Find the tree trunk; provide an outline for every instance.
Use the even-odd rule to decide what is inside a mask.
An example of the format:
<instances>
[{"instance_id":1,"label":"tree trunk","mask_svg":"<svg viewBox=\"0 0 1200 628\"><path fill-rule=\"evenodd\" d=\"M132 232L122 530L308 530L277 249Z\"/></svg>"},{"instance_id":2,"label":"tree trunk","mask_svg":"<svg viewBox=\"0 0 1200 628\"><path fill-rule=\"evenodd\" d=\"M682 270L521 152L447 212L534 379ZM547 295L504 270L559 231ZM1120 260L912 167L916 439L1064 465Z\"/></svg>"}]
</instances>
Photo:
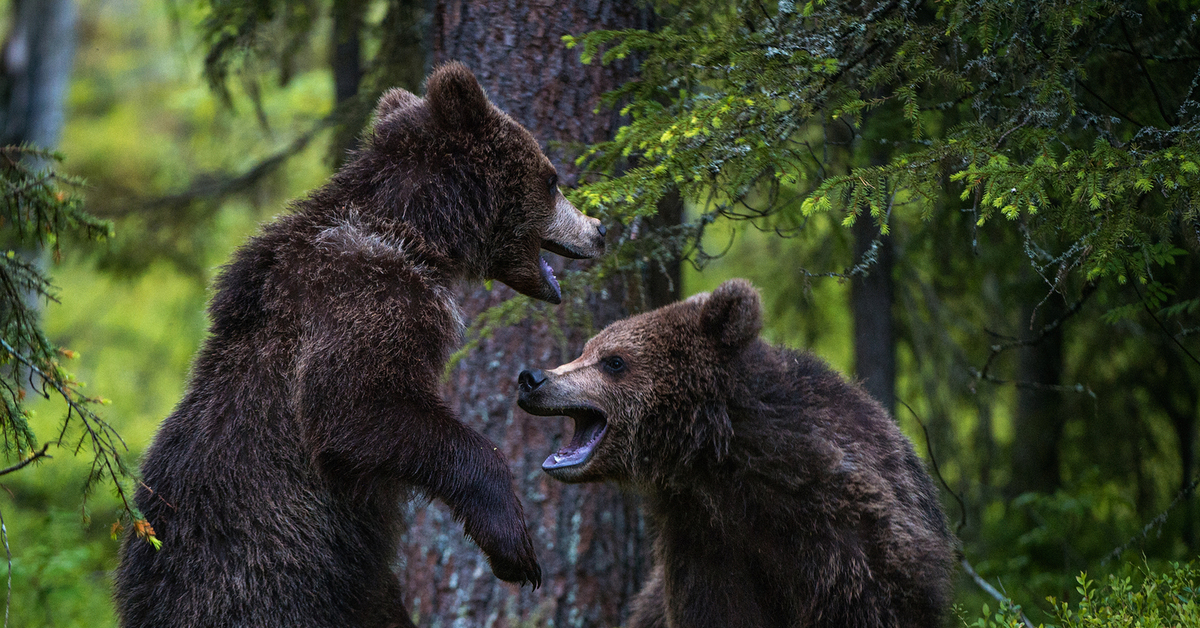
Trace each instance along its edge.
<instances>
[{"instance_id":1,"label":"tree trunk","mask_svg":"<svg viewBox=\"0 0 1200 628\"><path fill-rule=\"evenodd\" d=\"M39 148L54 149L58 146L64 119L64 103L75 47L77 11L72 0L17 0L11 6L11 27L3 45L0 73L0 146L30 144ZM15 249L17 256L44 267L45 257L41 247L8 242L0 242L5 249ZM41 313L41 299L35 289L22 290L23 305L30 313ZM21 366L13 378L17 382L29 382L28 370ZM30 164L36 169L43 164Z\"/></svg>"},{"instance_id":2,"label":"tree trunk","mask_svg":"<svg viewBox=\"0 0 1200 628\"><path fill-rule=\"evenodd\" d=\"M1033 345L1019 349L1017 364L1018 399L1014 425L1011 480L1007 492L1012 497L1026 492L1053 493L1061 484L1059 449L1063 426L1062 392L1050 388L1060 385L1063 362L1063 328L1060 326ZM1058 319L1064 311L1061 297L1056 294L1046 299L1037 312L1037 322L1029 329L1029 323L1034 315L1033 303L1028 303L1021 311L1022 336L1037 335L1045 325Z\"/></svg>"},{"instance_id":3,"label":"tree trunk","mask_svg":"<svg viewBox=\"0 0 1200 628\"><path fill-rule=\"evenodd\" d=\"M12 4L12 25L3 47L3 74L0 78L0 145L28 143L44 148L57 147L63 123L63 105L73 58L77 15L76 8L71 0L18 0Z\"/></svg>"},{"instance_id":4,"label":"tree trunk","mask_svg":"<svg viewBox=\"0 0 1200 628\"><path fill-rule=\"evenodd\" d=\"M893 297L893 246L890 237L882 236L874 218L864 214L852 225L855 264L860 263L878 240L874 250L875 262L868 268L866 276L856 276L851 282L851 300L854 328L855 374L866 389L894 417L895 343L894 324L892 312Z\"/></svg>"},{"instance_id":5,"label":"tree trunk","mask_svg":"<svg viewBox=\"0 0 1200 628\"><path fill-rule=\"evenodd\" d=\"M620 624L645 572L646 538L636 499L608 485L568 485L555 482L541 471L540 464L572 432L569 420L533 417L515 408L515 375L524 368L552 367L576 357L587 334L570 330L562 343L543 322L526 322L499 330L457 366L445 388L445 396L466 423L499 445L513 469L543 571L542 590L518 589L493 577L480 551L462 535L460 527L441 504L413 505L405 553L406 602L422 626L612 626ZM526 0L469 2L460 0L437 2L433 13L432 38L435 64L457 59L473 70L493 102L529 129L548 149L565 186L574 184L578 174L573 162L574 146L610 138L617 126L617 114L606 110L594 115L601 95L631 75L632 63L581 66L577 51L565 50L560 37L602 28L630 28L644 23L639 8L628 0L601 0L591 3L536 3ZM593 293L586 305L598 327L622 315L622 288L613 285L608 301ZM468 318L515 295L498 283L493 290L479 289L464 295L462 303ZM570 302L551 310L561 323Z\"/></svg>"},{"instance_id":6,"label":"tree trunk","mask_svg":"<svg viewBox=\"0 0 1200 628\"><path fill-rule=\"evenodd\" d=\"M428 13L425 0L388 0L382 21L377 25L367 24L366 14L372 5L364 0L338 0L331 5L332 29L330 64L334 80L334 98L337 109L335 131L330 146L329 161L334 168L339 167L359 141L359 135L373 112L377 100L387 88L398 87L417 93L429 67L428 33L424 32L423 26ZM373 36L379 37L375 53L369 60L363 58L364 42Z\"/></svg>"},{"instance_id":7,"label":"tree trunk","mask_svg":"<svg viewBox=\"0 0 1200 628\"><path fill-rule=\"evenodd\" d=\"M874 217L863 211L852 226L853 246L852 264L858 265L868 261L868 256L873 258L864 275L856 275L850 280L855 356L855 376L888 413L894 416L895 346L895 328L892 310L894 299L893 276L893 244L890 237L882 235ZM876 113L874 119L865 117L860 128L855 128L844 121L830 122L826 124L826 141L831 158L830 171L850 173L857 157L873 166L886 164L889 158L888 151L877 142L863 143L862 131L869 132L871 123L887 122L887 116Z\"/></svg>"},{"instance_id":8,"label":"tree trunk","mask_svg":"<svg viewBox=\"0 0 1200 628\"><path fill-rule=\"evenodd\" d=\"M656 260L652 260L646 264L643 273L647 309L657 308L679 300L682 294L682 276L681 259L677 254L660 263ZM667 229L679 226L683 220L684 201L678 189L673 188L657 203L657 213L646 220L652 229Z\"/></svg>"},{"instance_id":9,"label":"tree trunk","mask_svg":"<svg viewBox=\"0 0 1200 628\"><path fill-rule=\"evenodd\" d=\"M333 3L332 10L333 26L331 64L334 79L335 105L341 105L357 95L362 75L361 42L360 32L363 28L363 13L366 5L360 0L341 0Z\"/></svg>"}]
</instances>

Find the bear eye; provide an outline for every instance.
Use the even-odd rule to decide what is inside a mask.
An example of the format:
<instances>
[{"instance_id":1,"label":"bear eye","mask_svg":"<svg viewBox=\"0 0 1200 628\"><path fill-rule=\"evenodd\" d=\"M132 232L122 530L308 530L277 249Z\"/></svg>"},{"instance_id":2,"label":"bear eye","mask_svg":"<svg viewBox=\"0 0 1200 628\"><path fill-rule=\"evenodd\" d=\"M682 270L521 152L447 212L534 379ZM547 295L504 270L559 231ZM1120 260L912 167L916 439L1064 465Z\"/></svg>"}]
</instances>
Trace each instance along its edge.
<instances>
[{"instance_id":1,"label":"bear eye","mask_svg":"<svg viewBox=\"0 0 1200 628\"><path fill-rule=\"evenodd\" d=\"M551 174L547 179L548 189L552 195L556 191L558 183L558 179L557 174Z\"/></svg>"},{"instance_id":2,"label":"bear eye","mask_svg":"<svg viewBox=\"0 0 1200 628\"><path fill-rule=\"evenodd\" d=\"M626 364L622 358L618 356L611 356L603 359L602 362L604 369L611 374L618 374L624 371L626 367Z\"/></svg>"}]
</instances>

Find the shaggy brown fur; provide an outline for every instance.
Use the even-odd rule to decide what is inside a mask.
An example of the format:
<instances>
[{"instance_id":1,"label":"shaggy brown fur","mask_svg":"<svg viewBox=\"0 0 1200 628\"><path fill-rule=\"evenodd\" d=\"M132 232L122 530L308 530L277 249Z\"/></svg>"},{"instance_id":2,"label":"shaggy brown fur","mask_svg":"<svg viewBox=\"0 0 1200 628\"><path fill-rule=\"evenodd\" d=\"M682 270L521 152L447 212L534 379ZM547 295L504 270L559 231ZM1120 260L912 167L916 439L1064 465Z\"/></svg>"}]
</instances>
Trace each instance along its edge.
<instances>
[{"instance_id":1,"label":"shaggy brown fur","mask_svg":"<svg viewBox=\"0 0 1200 628\"><path fill-rule=\"evenodd\" d=\"M536 298L558 301L558 285L537 252L543 245L579 258L603 251L603 229L572 207L557 190L555 170L528 132L489 103L472 74L462 65L448 64L430 76L424 100L398 89L383 97L360 149L330 181L242 247L218 278L210 308L211 334L196 358L186 396L162 425L145 458L137 502L163 543L160 551L130 535L125 540L115 594L124 627L280 627L411 626L392 567L400 537L400 502L414 491L444 500L487 556L495 575L507 581L539 585L540 572L507 465L490 442L458 421L439 394L438 383L448 353L460 339L462 322L450 291L455 282L494 278Z\"/></svg>"},{"instance_id":2,"label":"shaggy brown fur","mask_svg":"<svg viewBox=\"0 0 1200 628\"><path fill-rule=\"evenodd\" d=\"M746 281L733 280L706 294L613 324L588 342L580 359L552 370L521 373L519 405L533 414L573 416L576 434L542 465L555 478L569 482L614 480L644 494L648 515L656 531L654 571L636 602L629 626L636 627L933 627L939 625L947 602L953 540L946 527L934 487L909 442L878 404L812 355L768 345L758 338L762 319L758 295Z\"/></svg>"}]
</instances>

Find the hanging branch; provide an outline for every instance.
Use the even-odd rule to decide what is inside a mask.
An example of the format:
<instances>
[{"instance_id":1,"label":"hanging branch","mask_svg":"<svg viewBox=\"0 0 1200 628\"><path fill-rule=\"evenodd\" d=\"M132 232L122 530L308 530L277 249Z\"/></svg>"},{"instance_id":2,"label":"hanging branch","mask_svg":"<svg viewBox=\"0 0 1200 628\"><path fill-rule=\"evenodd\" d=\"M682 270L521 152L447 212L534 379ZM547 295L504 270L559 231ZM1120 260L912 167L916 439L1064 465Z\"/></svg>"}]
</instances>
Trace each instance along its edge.
<instances>
[{"instance_id":1,"label":"hanging branch","mask_svg":"<svg viewBox=\"0 0 1200 628\"><path fill-rule=\"evenodd\" d=\"M1148 537L1151 530L1160 528L1166 521L1171 511L1183 500L1192 496L1200 483L1200 477L1198 477L1180 490L1166 509L1161 512L1143 526L1142 530L1127 541L1116 548L1103 558L1100 565L1104 566L1117 559L1128 549L1136 543Z\"/></svg>"}]
</instances>

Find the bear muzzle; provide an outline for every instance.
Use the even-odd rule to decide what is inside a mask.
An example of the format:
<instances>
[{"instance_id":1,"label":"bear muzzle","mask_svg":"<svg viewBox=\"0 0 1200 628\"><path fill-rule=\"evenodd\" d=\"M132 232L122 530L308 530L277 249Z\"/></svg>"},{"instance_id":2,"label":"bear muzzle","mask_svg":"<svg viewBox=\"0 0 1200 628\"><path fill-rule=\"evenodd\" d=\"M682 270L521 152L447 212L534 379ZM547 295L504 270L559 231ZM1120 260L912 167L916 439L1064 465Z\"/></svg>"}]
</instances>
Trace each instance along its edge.
<instances>
[{"instance_id":1,"label":"bear muzzle","mask_svg":"<svg viewBox=\"0 0 1200 628\"><path fill-rule=\"evenodd\" d=\"M559 193L555 202L554 214L543 236L541 248L564 257L575 259L593 258L604 253L606 230L598 219L586 217Z\"/></svg>"},{"instance_id":2,"label":"bear muzzle","mask_svg":"<svg viewBox=\"0 0 1200 628\"><path fill-rule=\"evenodd\" d=\"M518 377L519 398L518 405L525 411L536 416L567 416L574 420L575 428L570 441L546 459L542 465L543 470L557 479L570 482L578 470L589 462L607 432L608 425L605 413L590 404L564 399L560 391L556 391L550 380L542 370L523 370Z\"/></svg>"}]
</instances>

